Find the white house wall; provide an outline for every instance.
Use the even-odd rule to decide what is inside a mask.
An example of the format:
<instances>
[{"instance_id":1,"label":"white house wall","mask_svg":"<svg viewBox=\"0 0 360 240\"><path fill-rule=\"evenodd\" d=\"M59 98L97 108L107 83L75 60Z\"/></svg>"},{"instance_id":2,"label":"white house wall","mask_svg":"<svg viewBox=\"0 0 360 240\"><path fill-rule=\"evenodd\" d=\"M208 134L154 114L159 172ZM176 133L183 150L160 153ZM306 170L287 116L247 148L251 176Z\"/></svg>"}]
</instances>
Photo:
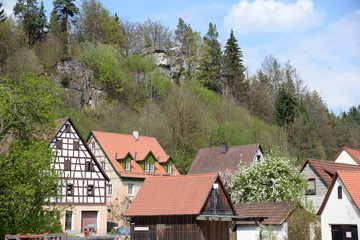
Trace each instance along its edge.
<instances>
[{"instance_id":1,"label":"white house wall","mask_svg":"<svg viewBox=\"0 0 360 240\"><path fill-rule=\"evenodd\" d=\"M343 163L347 164L358 165L358 164L349 154L346 150L343 150L335 160L336 163Z\"/></svg>"},{"instance_id":2,"label":"white house wall","mask_svg":"<svg viewBox=\"0 0 360 240\"><path fill-rule=\"evenodd\" d=\"M240 240L244 239L249 240L259 240L259 232L260 234L259 228L255 225L237 225L237 239ZM265 229L263 231L263 236L270 234L274 237L275 235L277 240L286 240L287 238L287 224L286 222L282 224L284 225L265 225Z\"/></svg>"},{"instance_id":3,"label":"white house wall","mask_svg":"<svg viewBox=\"0 0 360 240\"><path fill-rule=\"evenodd\" d=\"M351 198L339 177L335 183L326 205L321 215L321 223L322 239L331 239L331 225L357 225L357 229L358 235L360 232L360 212L354 204ZM338 186L342 186L342 199L338 199Z\"/></svg>"}]
</instances>

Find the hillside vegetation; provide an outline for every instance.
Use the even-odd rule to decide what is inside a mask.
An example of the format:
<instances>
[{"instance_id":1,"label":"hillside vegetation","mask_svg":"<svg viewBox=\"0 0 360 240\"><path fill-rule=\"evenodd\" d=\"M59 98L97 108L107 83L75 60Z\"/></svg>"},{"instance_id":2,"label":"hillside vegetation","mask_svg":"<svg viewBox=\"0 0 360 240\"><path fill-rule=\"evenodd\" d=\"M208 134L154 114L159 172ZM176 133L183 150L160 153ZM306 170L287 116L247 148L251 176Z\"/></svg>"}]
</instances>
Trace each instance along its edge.
<instances>
[{"instance_id":1,"label":"hillside vegetation","mask_svg":"<svg viewBox=\"0 0 360 240\"><path fill-rule=\"evenodd\" d=\"M192 28L180 18L176 29L173 30L157 21L131 22L113 15L96 0L83 0L80 6L76 6L74 0L54 1L54 9L45 9L52 12L50 19L46 19L45 10L36 0L18 0L14 10L16 20L0 15L0 74L16 81L23 72L31 72L37 75L50 76L55 73L57 64L71 58L76 58L85 66L94 71L93 83L107 93L106 104L94 108L80 108L72 104L72 99L65 94L66 90L60 86L58 93L64 102L57 107L56 117L64 117L71 116L85 137L93 130L131 133L135 130L144 135L156 137L167 153L172 156L178 169L183 173L187 172L199 148L219 146L223 141L232 146L237 145L260 143L266 152L277 145L284 155L297 158L297 166L307 158L332 160L340 149L345 146L356 148L360 148L359 134L360 128L360 106L352 108L338 116L329 111L325 103L317 93L307 88L305 80L290 62L281 63L272 55L266 56L260 69L253 75L248 75L243 62L243 54L235 36L231 32L225 46L220 46L216 25L209 23L209 31L203 35ZM151 56L140 54L149 49L164 49L171 60L179 66L179 71L174 80L161 73Z\"/></svg>"}]
</instances>

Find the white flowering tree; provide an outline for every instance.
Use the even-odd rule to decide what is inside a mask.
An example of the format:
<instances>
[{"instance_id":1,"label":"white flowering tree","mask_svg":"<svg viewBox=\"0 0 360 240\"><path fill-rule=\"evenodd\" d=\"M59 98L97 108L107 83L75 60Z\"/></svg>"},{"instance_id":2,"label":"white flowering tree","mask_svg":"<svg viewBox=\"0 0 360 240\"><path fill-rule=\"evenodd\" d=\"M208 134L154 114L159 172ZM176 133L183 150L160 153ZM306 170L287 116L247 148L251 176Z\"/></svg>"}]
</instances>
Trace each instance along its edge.
<instances>
[{"instance_id":1,"label":"white flowering tree","mask_svg":"<svg viewBox=\"0 0 360 240\"><path fill-rule=\"evenodd\" d=\"M231 198L234 203L261 202L293 201L300 201L304 190L307 184L301 173L297 170L292 170L291 168L293 160L285 158L273 153L273 154L264 156L264 160L258 163L253 163L250 167L240 166L238 171L233 174L231 186Z\"/></svg>"}]
</instances>

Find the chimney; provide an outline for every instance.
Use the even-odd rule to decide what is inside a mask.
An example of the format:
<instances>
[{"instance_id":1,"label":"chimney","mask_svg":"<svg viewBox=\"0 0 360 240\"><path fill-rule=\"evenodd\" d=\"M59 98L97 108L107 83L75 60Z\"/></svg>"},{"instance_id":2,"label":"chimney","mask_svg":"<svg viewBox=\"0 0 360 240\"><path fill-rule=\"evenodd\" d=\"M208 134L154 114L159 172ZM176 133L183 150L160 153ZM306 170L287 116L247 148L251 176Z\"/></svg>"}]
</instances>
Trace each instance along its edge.
<instances>
[{"instance_id":1,"label":"chimney","mask_svg":"<svg viewBox=\"0 0 360 240\"><path fill-rule=\"evenodd\" d=\"M228 147L226 143L223 142L220 147L220 151L222 151L219 153L223 154L226 154L227 152Z\"/></svg>"},{"instance_id":2,"label":"chimney","mask_svg":"<svg viewBox=\"0 0 360 240\"><path fill-rule=\"evenodd\" d=\"M133 135L136 141L139 141L139 132L137 131L133 131Z\"/></svg>"}]
</instances>

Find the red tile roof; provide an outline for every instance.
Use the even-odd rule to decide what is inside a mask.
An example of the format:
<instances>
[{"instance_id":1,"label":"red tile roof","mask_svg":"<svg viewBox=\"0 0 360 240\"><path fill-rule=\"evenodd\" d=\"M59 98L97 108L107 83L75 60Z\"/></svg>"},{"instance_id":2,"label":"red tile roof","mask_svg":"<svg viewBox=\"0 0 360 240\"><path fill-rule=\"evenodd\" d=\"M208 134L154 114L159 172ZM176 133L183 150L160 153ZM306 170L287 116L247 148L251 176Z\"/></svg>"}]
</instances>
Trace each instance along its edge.
<instances>
[{"instance_id":1,"label":"red tile roof","mask_svg":"<svg viewBox=\"0 0 360 240\"><path fill-rule=\"evenodd\" d=\"M148 176L158 176L169 175L159 163L165 163L170 157L167 155L158 142L155 137L139 136L138 142L133 135L107 132L96 131L92 131L91 135L92 134L96 139L118 173L122 177L141 178L145 178ZM144 160L144 158L151 152L154 156L154 157L160 161L154 164L155 169L155 173L144 172L140 166L139 167L138 161ZM131 162L131 171L126 171L115 158L120 159L124 158L129 152L134 159ZM172 168L173 172L171 174L180 175L173 163Z\"/></svg>"},{"instance_id":2,"label":"red tile roof","mask_svg":"<svg viewBox=\"0 0 360 240\"><path fill-rule=\"evenodd\" d=\"M239 216L254 217L265 217L263 224L282 224L290 214L294 205L294 202L259 202L257 203L234 204L235 210ZM238 221L237 224L245 224L243 225L255 224L254 222L250 222Z\"/></svg>"},{"instance_id":3,"label":"red tile roof","mask_svg":"<svg viewBox=\"0 0 360 240\"><path fill-rule=\"evenodd\" d=\"M343 170L355 170L360 171L360 166L353 165L349 164L330 162L322 160L307 159L303 165L301 169L301 171L303 170L306 165L306 164L310 164L313 169L318 173L324 182L327 186L328 187L330 186L332 179L336 172L336 171Z\"/></svg>"},{"instance_id":4,"label":"red tile roof","mask_svg":"<svg viewBox=\"0 0 360 240\"><path fill-rule=\"evenodd\" d=\"M355 162L357 162L360 166L360 150L350 148L346 147L342 148L340 152L338 154L333 161L335 161L344 150L353 158Z\"/></svg>"},{"instance_id":5,"label":"red tile roof","mask_svg":"<svg viewBox=\"0 0 360 240\"><path fill-rule=\"evenodd\" d=\"M151 216L174 215L198 215L202 209L212 188L213 185L218 177L218 175L214 173L210 174L194 175L187 175L171 177L147 177L126 214L128 216Z\"/></svg>"},{"instance_id":6,"label":"red tile roof","mask_svg":"<svg viewBox=\"0 0 360 240\"><path fill-rule=\"evenodd\" d=\"M322 212L332 191L334 185L338 177L339 178L340 178L346 189L359 211L360 209L360 183L359 185L360 179L360 172L358 171L338 171L335 176L329 188L322 204L317 214L320 215Z\"/></svg>"},{"instance_id":7,"label":"red tile roof","mask_svg":"<svg viewBox=\"0 0 360 240\"><path fill-rule=\"evenodd\" d=\"M238 166L240 162L247 165L250 164L254 157L258 148L261 147L259 144L251 144L253 145L233 146L228 148L226 153L222 153L222 148L220 147L200 149L188 173L189 174L214 173L221 172L228 170L233 173L238 170Z\"/></svg>"}]
</instances>

